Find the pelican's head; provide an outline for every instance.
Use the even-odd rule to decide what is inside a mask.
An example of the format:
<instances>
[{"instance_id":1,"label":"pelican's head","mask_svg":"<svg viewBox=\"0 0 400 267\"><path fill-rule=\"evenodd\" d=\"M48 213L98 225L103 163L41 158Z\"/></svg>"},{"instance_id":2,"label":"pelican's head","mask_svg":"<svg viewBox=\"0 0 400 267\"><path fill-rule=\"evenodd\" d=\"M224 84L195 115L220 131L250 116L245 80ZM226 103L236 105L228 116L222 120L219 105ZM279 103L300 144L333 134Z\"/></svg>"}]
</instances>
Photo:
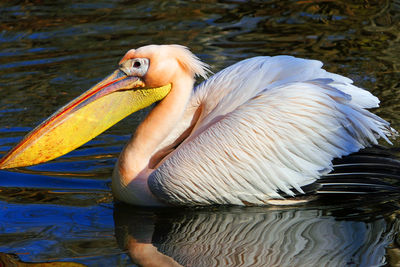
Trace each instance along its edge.
<instances>
[{"instance_id":1,"label":"pelican's head","mask_svg":"<svg viewBox=\"0 0 400 267\"><path fill-rule=\"evenodd\" d=\"M141 78L147 87L160 87L165 85L182 79L183 77L193 79L197 75L206 78L207 70L207 65L201 61L184 46L176 45L149 45L136 49L132 49L128 51L120 61L120 70L124 72L128 76L136 76Z\"/></svg>"},{"instance_id":2,"label":"pelican's head","mask_svg":"<svg viewBox=\"0 0 400 267\"><path fill-rule=\"evenodd\" d=\"M32 131L18 144L0 160L0 169L28 166L48 161L70 152L98 135L128 115L161 100L174 90L175 84L185 79L193 83L195 75L206 76L207 67L185 47L177 45L150 45L128 51L119 63L119 68L106 78L59 110Z\"/></svg>"}]
</instances>

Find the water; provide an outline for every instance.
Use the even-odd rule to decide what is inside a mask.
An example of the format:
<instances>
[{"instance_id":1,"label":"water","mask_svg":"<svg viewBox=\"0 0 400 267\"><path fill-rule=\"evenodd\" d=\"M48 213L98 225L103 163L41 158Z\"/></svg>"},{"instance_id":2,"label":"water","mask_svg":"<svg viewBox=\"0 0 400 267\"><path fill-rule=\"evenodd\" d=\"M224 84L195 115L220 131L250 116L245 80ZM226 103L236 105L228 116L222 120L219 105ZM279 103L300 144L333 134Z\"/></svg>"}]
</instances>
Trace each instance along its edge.
<instances>
[{"instance_id":1,"label":"water","mask_svg":"<svg viewBox=\"0 0 400 267\"><path fill-rule=\"evenodd\" d=\"M153 43L177 43L187 46L204 61L210 64L214 72L237 61L251 56L286 54L322 60L327 70L349 76L360 86L368 89L381 99L381 107L375 112L392 123L393 127L400 129L400 38L400 1L360 1L356 3L345 1L122 1L75 1L1 1L0 9L0 153L4 154L30 130L64 104L113 71L122 55L131 48ZM84 146L52 162L32 167L0 172L0 253L16 254L20 261L31 262L66 261L92 266L135 266L132 260L141 262L140 245L152 252L155 260L159 256L151 246L185 266L367 266L399 263L400 253L396 240L399 229L397 215L398 203L389 199L379 200L367 205L355 204L276 208L220 208L169 210L152 210L114 204L109 187L111 173L117 155L147 111L142 111L124 120ZM392 150L397 154L400 144L397 140ZM12 256L0 254L0 261Z\"/></svg>"}]
</instances>

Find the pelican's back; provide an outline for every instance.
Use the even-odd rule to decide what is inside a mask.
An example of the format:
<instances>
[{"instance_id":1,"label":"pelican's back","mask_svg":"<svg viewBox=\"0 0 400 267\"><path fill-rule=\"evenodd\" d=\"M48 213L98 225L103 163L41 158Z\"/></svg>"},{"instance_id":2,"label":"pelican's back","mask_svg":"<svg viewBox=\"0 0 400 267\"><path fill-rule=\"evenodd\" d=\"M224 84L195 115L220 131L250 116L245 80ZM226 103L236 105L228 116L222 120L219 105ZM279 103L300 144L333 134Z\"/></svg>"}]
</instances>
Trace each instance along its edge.
<instances>
[{"instance_id":1,"label":"pelican's back","mask_svg":"<svg viewBox=\"0 0 400 267\"><path fill-rule=\"evenodd\" d=\"M292 196L303 192L302 187L312 183L332 169L332 160L359 150L372 144L376 144L379 137L387 139L386 135L391 129L387 122L365 109L379 105L379 100L368 92L353 85L350 79L321 70L322 63L318 61L301 59L288 56L258 57L245 60L223 70L198 86L188 107L201 106L201 115L190 135L149 177L149 185L153 193L168 203L201 205L218 204L265 204L272 198L282 198L282 191L287 195Z\"/></svg>"}]
</instances>

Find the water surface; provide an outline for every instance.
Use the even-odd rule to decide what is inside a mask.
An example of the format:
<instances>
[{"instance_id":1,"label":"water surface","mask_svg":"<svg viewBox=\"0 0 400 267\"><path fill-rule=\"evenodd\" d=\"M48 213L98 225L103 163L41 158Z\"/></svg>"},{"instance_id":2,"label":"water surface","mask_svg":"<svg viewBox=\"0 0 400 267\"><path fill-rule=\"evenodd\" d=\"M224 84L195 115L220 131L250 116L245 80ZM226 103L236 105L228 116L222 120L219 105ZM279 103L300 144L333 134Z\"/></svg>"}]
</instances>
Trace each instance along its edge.
<instances>
[{"instance_id":1,"label":"water surface","mask_svg":"<svg viewBox=\"0 0 400 267\"><path fill-rule=\"evenodd\" d=\"M352 78L356 84L369 90L381 99L381 107L375 112L392 123L393 127L400 129L400 41L399 36L400 2L396 1L281 1L124 1L72 1L1 1L0 9L0 153L4 154L29 131L58 108L104 77L115 69L120 58L129 49L152 43L177 43L187 46L216 72L224 67L251 56L285 54L322 60L326 69ZM0 172L0 252L16 254L22 262L70 261L90 266L134 266L132 259L139 261L137 248L142 244L156 247L160 253L185 266L367 266L399 263L397 201L391 199L379 200L363 206L359 203L345 207L338 205L279 208L221 208L166 210L141 209L125 205L114 205L109 186L111 173L119 152L147 111L142 111L124 120L84 146L54 161L36 166ZM400 144L397 140L392 150L398 154Z\"/></svg>"}]
</instances>

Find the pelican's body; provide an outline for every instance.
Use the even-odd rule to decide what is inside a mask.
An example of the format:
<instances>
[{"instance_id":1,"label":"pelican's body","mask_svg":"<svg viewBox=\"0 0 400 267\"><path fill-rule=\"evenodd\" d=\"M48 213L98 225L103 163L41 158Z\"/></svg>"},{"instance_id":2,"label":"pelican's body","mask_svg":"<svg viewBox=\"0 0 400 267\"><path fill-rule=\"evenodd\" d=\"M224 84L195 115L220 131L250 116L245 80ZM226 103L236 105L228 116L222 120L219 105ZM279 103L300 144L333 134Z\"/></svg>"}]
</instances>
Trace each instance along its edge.
<instances>
[{"instance_id":1,"label":"pelican's body","mask_svg":"<svg viewBox=\"0 0 400 267\"><path fill-rule=\"evenodd\" d=\"M95 105L85 102L91 94L100 96L119 93L114 87L128 77L139 77L140 86L136 79L134 86L121 85L124 91L134 88L163 88L170 83L170 90L153 101L161 100L153 109L138 128L120 155L112 177L112 190L117 199L133 204L153 206L174 205L207 205L216 204L259 205L268 204L271 200L303 193L302 187L314 183L318 178L332 170L332 160L349 154L376 143L380 136L390 143L387 137L394 131L387 122L366 110L378 106L379 100L368 92L353 85L351 80L342 76L326 72L319 61L301 59L289 56L257 57L242 61L223 70L193 89L195 75L206 77L207 67L185 48L177 45L152 45L129 51L120 62L120 70L125 76L118 75L100 83L88 93L53 116L46 125L36 130L38 137L43 135L40 131L57 118L82 105ZM16 148L0 164L12 166L7 160L21 154ZM29 142L35 134L31 134L22 146ZM107 87L113 87L106 93L101 92Z\"/></svg>"}]
</instances>

